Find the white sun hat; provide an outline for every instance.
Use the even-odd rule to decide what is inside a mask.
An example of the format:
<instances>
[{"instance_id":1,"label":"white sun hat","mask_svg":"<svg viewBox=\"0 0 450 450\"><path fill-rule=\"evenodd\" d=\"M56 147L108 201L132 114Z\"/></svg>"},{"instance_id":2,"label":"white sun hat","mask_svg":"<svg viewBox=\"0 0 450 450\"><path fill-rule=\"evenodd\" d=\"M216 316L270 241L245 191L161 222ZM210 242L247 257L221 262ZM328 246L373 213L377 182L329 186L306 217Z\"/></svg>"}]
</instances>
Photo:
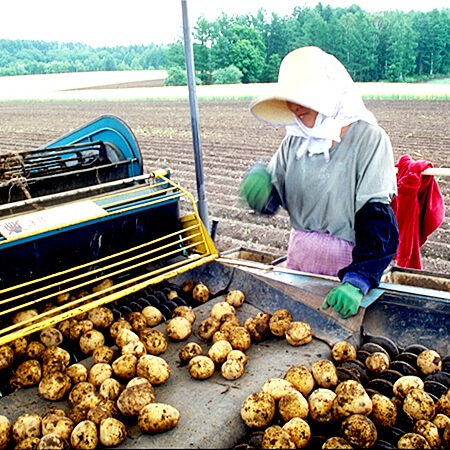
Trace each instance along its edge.
<instances>
[{"instance_id":1,"label":"white sun hat","mask_svg":"<svg viewBox=\"0 0 450 450\"><path fill-rule=\"evenodd\" d=\"M278 81L271 92L260 97L251 103L250 110L255 117L264 122L273 125L286 126L295 124L293 113L287 108L286 101L304 106L337 120L341 126L351 123L354 118L363 118L367 115L367 120L374 121L373 115L367 111L351 77L345 68L336 57L323 51L317 47L310 46L297 49L285 56L280 66Z\"/></svg>"}]
</instances>

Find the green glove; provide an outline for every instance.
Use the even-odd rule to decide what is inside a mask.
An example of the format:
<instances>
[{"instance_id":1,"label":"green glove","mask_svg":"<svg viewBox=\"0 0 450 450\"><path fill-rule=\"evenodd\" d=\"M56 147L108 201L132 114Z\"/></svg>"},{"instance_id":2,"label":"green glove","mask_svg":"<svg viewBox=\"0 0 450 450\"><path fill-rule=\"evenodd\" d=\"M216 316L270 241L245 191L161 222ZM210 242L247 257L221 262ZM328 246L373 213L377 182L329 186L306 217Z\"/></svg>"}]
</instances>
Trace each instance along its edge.
<instances>
[{"instance_id":1,"label":"green glove","mask_svg":"<svg viewBox=\"0 0 450 450\"><path fill-rule=\"evenodd\" d=\"M322 305L322 309L326 310L331 306L338 312L339 312L342 318L347 318L356 314L357 313L363 297L363 294L360 289L347 282L338 287L334 288L327 296Z\"/></svg>"},{"instance_id":2,"label":"green glove","mask_svg":"<svg viewBox=\"0 0 450 450\"><path fill-rule=\"evenodd\" d=\"M239 189L239 195L246 200L251 208L260 213L269 201L273 186L271 182L271 177L264 166L258 164L251 168L250 170L244 178Z\"/></svg>"}]
</instances>

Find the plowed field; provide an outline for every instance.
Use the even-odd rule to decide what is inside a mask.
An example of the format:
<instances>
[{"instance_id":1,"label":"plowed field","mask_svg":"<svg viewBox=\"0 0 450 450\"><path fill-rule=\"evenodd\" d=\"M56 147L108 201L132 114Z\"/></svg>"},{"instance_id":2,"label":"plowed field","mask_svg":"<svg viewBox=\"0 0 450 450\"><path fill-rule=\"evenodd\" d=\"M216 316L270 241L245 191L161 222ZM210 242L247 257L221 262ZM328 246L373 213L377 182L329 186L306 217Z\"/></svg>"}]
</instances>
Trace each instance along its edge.
<instances>
[{"instance_id":1,"label":"plowed field","mask_svg":"<svg viewBox=\"0 0 450 450\"><path fill-rule=\"evenodd\" d=\"M282 255L286 252L290 227L285 211L271 218L257 216L241 205L236 195L239 183L247 167L257 158L270 158L277 148L284 134L284 130L261 124L248 113L248 101L211 101L199 101L199 117L207 199L210 218L218 221L216 245L220 251L240 247L249 247ZM132 129L138 141L144 158L146 170L167 167L172 169L172 178L196 196L196 182L189 107L188 101L103 101L81 102L0 102L0 151L30 149L39 147L102 114L114 114L122 118ZM415 159L425 159L433 162L435 167L448 167L450 163L450 140L448 118L448 102L442 101L367 101L366 105L373 111L380 124L391 137L396 159L407 152ZM450 273L450 221L448 214L441 227L430 236L422 251L424 269ZM450 205L450 179L438 178L448 209Z\"/></svg>"}]
</instances>

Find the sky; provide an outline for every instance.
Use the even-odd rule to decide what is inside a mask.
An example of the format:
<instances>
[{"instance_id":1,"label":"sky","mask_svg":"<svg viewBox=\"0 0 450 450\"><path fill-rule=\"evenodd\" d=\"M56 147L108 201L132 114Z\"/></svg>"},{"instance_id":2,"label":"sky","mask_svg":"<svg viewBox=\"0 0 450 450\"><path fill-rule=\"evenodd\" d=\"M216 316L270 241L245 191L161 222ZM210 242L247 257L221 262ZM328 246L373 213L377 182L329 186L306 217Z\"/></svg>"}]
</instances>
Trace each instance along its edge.
<instances>
[{"instance_id":1,"label":"sky","mask_svg":"<svg viewBox=\"0 0 450 450\"><path fill-rule=\"evenodd\" d=\"M223 12L229 15L255 13L262 7L269 13L274 12L282 16L291 14L295 6L306 6L313 7L319 2L315 0L137 0L80 0L68 2L60 0L0 0L0 39L16 39L82 43L94 47L124 45L133 45L166 44L175 42L178 37L182 37L182 1L186 2L190 27L192 32L198 17L202 14L209 20L214 20ZM427 12L435 8L440 9L448 7L448 0L321 0L322 5L329 5L333 7L344 7L356 4L368 12L398 10L407 12L411 10Z\"/></svg>"}]
</instances>

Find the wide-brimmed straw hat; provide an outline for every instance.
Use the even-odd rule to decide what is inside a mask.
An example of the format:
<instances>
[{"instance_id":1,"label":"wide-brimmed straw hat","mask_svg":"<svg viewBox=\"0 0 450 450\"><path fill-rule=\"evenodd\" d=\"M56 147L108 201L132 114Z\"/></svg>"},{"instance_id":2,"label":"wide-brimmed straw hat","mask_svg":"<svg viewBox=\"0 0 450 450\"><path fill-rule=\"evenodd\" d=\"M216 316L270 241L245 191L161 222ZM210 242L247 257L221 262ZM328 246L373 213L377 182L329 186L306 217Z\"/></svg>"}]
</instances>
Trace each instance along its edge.
<instances>
[{"instance_id":1,"label":"wide-brimmed straw hat","mask_svg":"<svg viewBox=\"0 0 450 450\"><path fill-rule=\"evenodd\" d=\"M259 119L269 124L285 126L295 123L293 114L286 105L286 101L298 104L310 108L327 116L333 116L338 102L340 93L333 81L333 71L342 72L342 68L351 83L351 77L339 61L333 56L316 47L311 47L298 48L285 56L280 66L278 81L270 92L256 99L250 106L251 112Z\"/></svg>"}]
</instances>

